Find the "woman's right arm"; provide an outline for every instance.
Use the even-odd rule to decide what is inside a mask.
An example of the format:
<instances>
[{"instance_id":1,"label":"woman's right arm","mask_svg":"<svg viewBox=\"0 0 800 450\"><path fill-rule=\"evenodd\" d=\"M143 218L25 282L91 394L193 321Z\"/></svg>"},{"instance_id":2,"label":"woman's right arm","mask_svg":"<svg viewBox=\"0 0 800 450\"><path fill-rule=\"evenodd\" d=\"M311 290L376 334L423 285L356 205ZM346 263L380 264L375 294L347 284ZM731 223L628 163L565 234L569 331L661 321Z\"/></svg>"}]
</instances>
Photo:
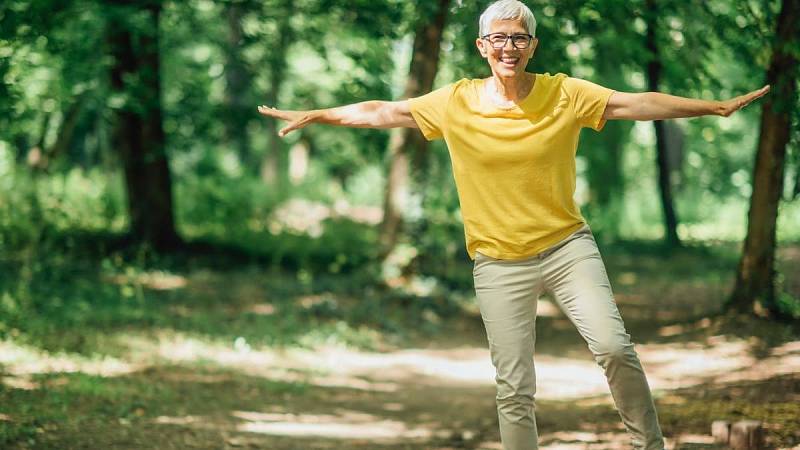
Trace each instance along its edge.
<instances>
[{"instance_id":1,"label":"woman's right arm","mask_svg":"<svg viewBox=\"0 0 800 450\"><path fill-rule=\"evenodd\" d=\"M259 105L258 110L261 114L289 122L277 133L282 137L290 132L304 127L312 123L319 123L357 128L393 128L397 127L418 128L416 123L411 114L408 100L390 102L386 101L372 100L349 105L325 109L308 111L286 111Z\"/></svg>"}]
</instances>

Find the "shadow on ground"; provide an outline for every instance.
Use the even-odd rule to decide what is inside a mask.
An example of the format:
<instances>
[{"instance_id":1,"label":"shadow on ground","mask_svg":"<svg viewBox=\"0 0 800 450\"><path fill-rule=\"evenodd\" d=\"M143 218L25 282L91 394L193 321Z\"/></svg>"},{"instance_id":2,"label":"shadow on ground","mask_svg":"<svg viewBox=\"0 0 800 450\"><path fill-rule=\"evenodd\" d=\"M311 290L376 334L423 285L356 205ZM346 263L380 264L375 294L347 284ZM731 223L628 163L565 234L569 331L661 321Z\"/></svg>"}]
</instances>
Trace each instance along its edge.
<instances>
[{"instance_id":1,"label":"shadow on ground","mask_svg":"<svg viewBox=\"0 0 800 450\"><path fill-rule=\"evenodd\" d=\"M0 444L10 449L87 448L186 449L252 448L287 449L499 449L492 369L479 316L469 292L444 291L422 296L378 290L358 277L309 280L302 275L270 272L256 266L226 270L200 268L184 271L144 269L111 260L105 269L56 273L30 293L48 299L36 304L42 319L26 324L32 328L8 331L0 346ZM621 310L653 387L664 432L672 449L715 449L708 435L712 420L763 420L770 448L788 448L800 444L800 337L795 325L756 320L722 319L714 315L727 295L729 261L709 266L702 257L688 255L666 264L656 256L621 257L613 254L606 260ZM621 449L630 447L600 371L572 325L544 298L537 323L537 413L542 449ZM781 254L784 273L800 268L800 253L791 248Z\"/></svg>"}]
</instances>

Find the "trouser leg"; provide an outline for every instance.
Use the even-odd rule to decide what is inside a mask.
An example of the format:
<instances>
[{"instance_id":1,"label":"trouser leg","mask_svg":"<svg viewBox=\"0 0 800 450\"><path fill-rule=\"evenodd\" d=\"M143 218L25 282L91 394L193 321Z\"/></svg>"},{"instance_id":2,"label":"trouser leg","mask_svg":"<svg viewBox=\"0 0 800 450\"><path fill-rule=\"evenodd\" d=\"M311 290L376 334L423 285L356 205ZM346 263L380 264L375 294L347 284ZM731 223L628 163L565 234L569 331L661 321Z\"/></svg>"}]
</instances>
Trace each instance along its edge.
<instances>
[{"instance_id":1,"label":"trouser leg","mask_svg":"<svg viewBox=\"0 0 800 450\"><path fill-rule=\"evenodd\" d=\"M612 395L623 422L632 438L634 449L664 450L664 443L651 394L644 372L616 305L604 265L591 232L586 229L579 232L563 246L545 257L543 267L545 289L552 293L555 300L569 318L574 323L585 340L599 365L604 369Z\"/></svg>"},{"instance_id":2,"label":"trouser leg","mask_svg":"<svg viewBox=\"0 0 800 450\"><path fill-rule=\"evenodd\" d=\"M535 382L534 359L536 303L542 288L540 273L535 260L508 261L496 260L479 254L476 258L474 273L476 295L485 327L493 365L496 369L497 407L502 444L506 450L538 450L534 400L536 387Z\"/></svg>"}]
</instances>

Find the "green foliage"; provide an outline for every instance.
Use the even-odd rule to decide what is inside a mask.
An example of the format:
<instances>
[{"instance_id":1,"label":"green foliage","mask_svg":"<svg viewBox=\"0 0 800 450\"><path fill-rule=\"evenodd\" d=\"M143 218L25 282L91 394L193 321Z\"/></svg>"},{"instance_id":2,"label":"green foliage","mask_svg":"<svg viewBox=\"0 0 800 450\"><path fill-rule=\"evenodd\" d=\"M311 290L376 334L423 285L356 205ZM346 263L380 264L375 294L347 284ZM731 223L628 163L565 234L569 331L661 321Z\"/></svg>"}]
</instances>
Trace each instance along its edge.
<instances>
[{"instance_id":1,"label":"green foliage","mask_svg":"<svg viewBox=\"0 0 800 450\"><path fill-rule=\"evenodd\" d=\"M306 201L309 209L333 210L336 202L381 208L389 133L382 130L358 130L320 126L309 127L272 147L267 120L255 114L255 106L271 99L286 109L312 109L371 99L393 99L402 91L413 29L433 4L396 1L285 0L226 2L165 2L160 27L163 118L175 196L178 230L191 244L227 261L261 264L276 272L284 271L311 292L319 276L359 275L373 283L381 276L376 259L377 226L330 214L296 230L277 217L291 201ZM103 320L158 321L158 316L122 306L142 297L134 284L93 292L94 279L70 285L70 259L87 236L97 236L108 253L127 226L126 195L119 156L109 142L111 110L120 106L120 99L109 94L106 31L113 11L94 1L63 3L14 0L0 8L0 207L0 242L8 267L22 267L3 278L0 303L20 323L46 305L45 298L78 305L93 294L112 307ZM662 84L672 93L710 99L731 97L756 87L753 74L765 68L779 1L657 2L662 11L656 22L665 71ZM759 110L758 103L728 119L699 118L678 122L686 143L676 176L680 234L689 240L741 240L744 234ZM547 2L529 1L537 17L540 44L529 71L570 73L622 91L644 91L644 67L651 57L644 46L645 2ZM603 133L586 132L579 153L579 203L600 239L609 244L622 237L659 238L661 221L654 181L651 124L609 123ZM414 182L424 194L408 214L408 230L403 242L416 252L405 275L432 276L444 290L471 287L458 202L446 150L441 142L432 145L430 163ZM462 77L487 77L489 68L476 51L477 17L489 1L453 2L448 19L437 86ZM283 193L260 173L264 165L298 143L308 147L310 159L306 174ZM241 156L222 119L232 114L228 77L234 50L250 80L242 91L242 124L250 154ZM83 105L73 136L64 154L54 155L45 170L33 169L34 148L47 151L55 144L70 106L78 101ZM800 239L794 218L800 217L800 203L782 205L778 234L780 243ZM787 199L800 179L800 153L795 135L787 157ZM126 272L111 255L83 257L88 271L98 260L116 275ZM240 40L232 44L228 12L234 4L242 8ZM317 313L341 320L342 311L323 302ZM381 304L365 302L360 318L380 313ZM790 291L780 300L793 312L796 293ZM137 262L137 250L125 250L120 259ZM287 321L289 329L304 318Z\"/></svg>"},{"instance_id":2,"label":"green foliage","mask_svg":"<svg viewBox=\"0 0 800 450\"><path fill-rule=\"evenodd\" d=\"M784 318L790 320L800 320L800 295L794 294L790 292L787 286L786 277L788 275L780 271L776 273L775 288L776 296L775 301L776 305L773 309Z\"/></svg>"},{"instance_id":3,"label":"green foliage","mask_svg":"<svg viewBox=\"0 0 800 450\"><path fill-rule=\"evenodd\" d=\"M164 2L159 32L163 116L179 232L188 243L167 254L128 244L123 237L128 223L127 194L118 151L111 144L112 114L126 99L110 93L107 28L116 18L141 31L140 18L91 0L69 2L10 0L0 4L0 340L37 352L92 362L101 355L111 359L138 349L148 354L163 335L198 343L209 351L180 368L200 377L208 372L219 375L212 352L245 352L260 348L338 345L367 349L441 336L451 320L474 308L471 273L448 152L441 141L431 145L427 166L414 175L415 196L400 245L406 260L392 268L396 285L388 286L378 256L378 225L374 209L365 218L337 212L341 204L380 209L383 200L389 132L313 126L277 142L270 136L272 124L255 112L256 105L270 102L285 109L314 109L373 99L398 99L404 85L413 31L437 3L399 0L197 0ZM614 121L599 134L586 131L578 154L579 202L599 240L620 297L663 299L690 316L706 312L726 296L744 236L760 110L757 103L729 118L698 118L677 122L685 143L675 175L679 231L689 246L677 252L651 242L662 234L655 179L652 124ZM768 61L780 0L659 0L657 18L648 17L644 1L528 0L538 20L539 45L529 71L572 74L620 91L646 91L645 66L652 58L645 45L646 20L653 18L664 71L662 85L667 93L709 99L727 99L758 87ZM0 403L13 422L0 418L0 446L48 446L42 439L62 423L75 434L116 421L113 427L209 408L248 409L212 390L170 381L157 371L103 376L81 373L38 374L29 379L42 389L14 389L0 382ZM760 404L701 389L659 409L664 427L706 433L709 420L759 417L778 425L772 431L783 442L796 441L797 407L782 400ZM437 87L460 78L488 77L488 67L475 48L478 16L491 0L453 1L444 35ZM800 109L794 108L792 139L787 156L786 188L778 223L778 246L800 240L800 125ZM283 193L261 170L296 145L306 146L311 160ZM779 260L776 306L789 318L800 319L794 256ZM307 385L243 377L255 410L264 396L303 395ZM73 135L60 154L52 154L72 105L80 106ZM770 326L780 342L793 338L788 326ZM239 8L241 34L235 38L231 9ZM738 335L758 335L760 331L739 326ZM230 136L229 124L238 124L243 136ZM230 92L235 76L244 77L236 93ZM297 172L303 161L288 164ZM597 413L615 417L610 408Z\"/></svg>"}]
</instances>

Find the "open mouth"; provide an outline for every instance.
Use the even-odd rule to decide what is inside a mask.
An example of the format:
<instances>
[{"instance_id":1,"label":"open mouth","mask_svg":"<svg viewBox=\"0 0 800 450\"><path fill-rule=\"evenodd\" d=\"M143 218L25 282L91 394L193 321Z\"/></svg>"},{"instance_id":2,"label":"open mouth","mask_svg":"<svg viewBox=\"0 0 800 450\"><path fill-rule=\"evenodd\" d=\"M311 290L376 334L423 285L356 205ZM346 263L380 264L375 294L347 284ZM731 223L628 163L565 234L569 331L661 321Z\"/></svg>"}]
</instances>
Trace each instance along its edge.
<instances>
[{"instance_id":1,"label":"open mouth","mask_svg":"<svg viewBox=\"0 0 800 450\"><path fill-rule=\"evenodd\" d=\"M500 60L501 64L506 67L512 68L516 66L519 62L520 58L518 57L501 57Z\"/></svg>"}]
</instances>

